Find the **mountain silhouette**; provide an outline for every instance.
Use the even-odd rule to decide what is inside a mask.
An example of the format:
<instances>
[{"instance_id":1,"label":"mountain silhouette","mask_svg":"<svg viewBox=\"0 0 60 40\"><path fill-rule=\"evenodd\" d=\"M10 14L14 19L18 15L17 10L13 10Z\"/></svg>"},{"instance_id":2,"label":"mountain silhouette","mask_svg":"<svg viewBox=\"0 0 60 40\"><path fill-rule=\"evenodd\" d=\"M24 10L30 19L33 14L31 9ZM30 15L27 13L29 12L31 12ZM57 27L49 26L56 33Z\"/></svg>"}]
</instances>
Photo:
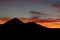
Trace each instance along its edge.
<instances>
[{"instance_id":1,"label":"mountain silhouette","mask_svg":"<svg viewBox=\"0 0 60 40\"><path fill-rule=\"evenodd\" d=\"M36 24L35 22L29 22L25 25L25 29L26 31L37 32L43 32L50 31L52 30L41 25Z\"/></svg>"},{"instance_id":2,"label":"mountain silhouette","mask_svg":"<svg viewBox=\"0 0 60 40\"><path fill-rule=\"evenodd\" d=\"M18 32L19 31L24 29L22 29L25 24L16 18L14 18L10 20L9 21L2 25L0 26L10 32Z\"/></svg>"},{"instance_id":3,"label":"mountain silhouette","mask_svg":"<svg viewBox=\"0 0 60 40\"><path fill-rule=\"evenodd\" d=\"M54 32L60 30L60 29L55 29L45 28L44 26L36 24L35 22L29 22L25 24L16 18L14 18L10 20L4 24L0 25L0 32Z\"/></svg>"},{"instance_id":4,"label":"mountain silhouette","mask_svg":"<svg viewBox=\"0 0 60 40\"><path fill-rule=\"evenodd\" d=\"M41 25L39 25L34 22L29 22L25 25L25 29L23 29L27 32L58 32L59 31L60 33L60 27L59 29L55 29L47 28Z\"/></svg>"},{"instance_id":5,"label":"mountain silhouette","mask_svg":"<svg viewBox=\"0 0 60 40\"><path fill-rule=\"evenodd\" d=\"M16 25L21 24L25 24L18 19L16 18L14 18L5 23L6 24L12 24L10 25L18 24Z\"/></svg>"}]
</instances>

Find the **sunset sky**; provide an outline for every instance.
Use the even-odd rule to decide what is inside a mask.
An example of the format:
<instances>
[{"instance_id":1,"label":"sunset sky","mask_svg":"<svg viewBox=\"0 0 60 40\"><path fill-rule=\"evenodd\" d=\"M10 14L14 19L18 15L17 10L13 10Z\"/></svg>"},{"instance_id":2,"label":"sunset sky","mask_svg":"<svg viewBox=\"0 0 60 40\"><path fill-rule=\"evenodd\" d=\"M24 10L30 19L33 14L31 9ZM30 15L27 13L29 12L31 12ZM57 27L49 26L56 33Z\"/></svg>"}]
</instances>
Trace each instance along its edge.
<instances>
[{"instance_id":1,"label":"sunset sky","mask_svg":"<svg viewBox=\"0 0 60 40\"><path fill-rule=\"evenodd\" d=\"M0 0L0 16L3 17L8 17L15 18L13 17L22 18L29 18L37 16L40 16L39 19L41 18L42 19L47 19L45 18L51 19L55 19L60 18L60 0ZM42 14L44 15L37 15L35 14L30 13L30 11L34 11L44 13ZM45 16L44 14L48 14L46 15Z\"/></svg>"}]
</instances>

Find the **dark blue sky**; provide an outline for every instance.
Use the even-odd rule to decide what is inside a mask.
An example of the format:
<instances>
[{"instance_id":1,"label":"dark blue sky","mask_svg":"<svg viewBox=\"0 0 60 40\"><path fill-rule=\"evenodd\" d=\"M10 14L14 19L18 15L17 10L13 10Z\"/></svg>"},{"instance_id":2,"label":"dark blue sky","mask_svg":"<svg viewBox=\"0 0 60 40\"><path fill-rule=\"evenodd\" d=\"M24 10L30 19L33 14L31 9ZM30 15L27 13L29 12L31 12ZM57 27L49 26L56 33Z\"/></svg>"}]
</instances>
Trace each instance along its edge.
<instances>
[{"instance_id":1,"label":"dark blue sky","mask_svg":"<svg viewBox=\"0 0 60 40\"><path fill-rule=\"evenodd\" d=\"M30 12L30 11L34 11L41 12L42 13L52 15L48 17L47 16L49 15L41 15L41 17L38 17L44 19L45 18L49 18L50 17L56 19L54 18L59 18L60 14L60 12L55 12L59 9L51 7L50 6L54 4L59 4L60 6L60 0L0 0L0 16L5 17L15 17L24 18L28 18L36 16L40 16L39 15L35 15L31 13Z\"/></svg>"}]
</instances>

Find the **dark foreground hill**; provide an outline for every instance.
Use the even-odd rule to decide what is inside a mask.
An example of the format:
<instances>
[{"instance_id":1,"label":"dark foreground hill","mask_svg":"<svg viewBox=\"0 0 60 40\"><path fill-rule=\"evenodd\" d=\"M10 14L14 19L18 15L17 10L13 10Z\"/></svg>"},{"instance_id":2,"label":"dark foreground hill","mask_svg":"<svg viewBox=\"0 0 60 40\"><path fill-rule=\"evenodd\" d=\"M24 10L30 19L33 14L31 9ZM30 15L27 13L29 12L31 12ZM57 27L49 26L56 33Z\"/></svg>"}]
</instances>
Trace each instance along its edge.
<instances>
[{"instance_id":1,"label":"dark foreground hill","mask_svg":"<svg viewBox=\"0 0 60 40\"><path fill-rule=\"evenodd\" d=\"M59 31L60 29L52 29L46 28L40 25L37 25L37 24L33 22L28 22L30 23L25 24L16 18L15 18L11 20L2 25L0 25L0 32L52 32Z\"/></svg>"},{"instance_id":2,"label":"dark foreground hill","mask_svg":"<svg viewBox=\"0 0 60 40\"><path fill-rule=\"evenodd\" d=\"M13 19L12 19L4 24L2 25L1 25L0 29L4 29L3 32L5 30L11 32L16 32L20 30L22 26L23 27L25 24L16 18L15 18Z\"/></svg>"}]
</instances>

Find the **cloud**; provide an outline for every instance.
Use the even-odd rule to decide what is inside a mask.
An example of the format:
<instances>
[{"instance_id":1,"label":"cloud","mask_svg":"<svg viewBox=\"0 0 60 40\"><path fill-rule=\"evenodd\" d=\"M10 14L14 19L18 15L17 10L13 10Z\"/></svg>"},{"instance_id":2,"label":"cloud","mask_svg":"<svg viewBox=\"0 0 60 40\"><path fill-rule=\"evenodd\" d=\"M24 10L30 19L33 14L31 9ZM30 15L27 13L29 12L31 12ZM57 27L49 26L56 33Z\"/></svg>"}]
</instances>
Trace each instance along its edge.
<instances>
[{"instance_id":1,"label":"cloud","mask_svg":"<svg viewBox=\"0 0 60 40\"><path fill-rule=\"evenodd\" d=\"M60 8L60 5L58 4L54 4L52 5L51 6L51 7L56 8Z\"/></svg>"},{"instance_id":2,"label":"cloud","mask_svg":"<svg viewBox=\"0 0 60 40\"><path fill-rule=\"evenodd\" d=\"M49 7L56 8L56 12L59 12L60 14L60 4L51 4L53 5L49 5L51 6Z\"/></svg>"}]
</instances>

